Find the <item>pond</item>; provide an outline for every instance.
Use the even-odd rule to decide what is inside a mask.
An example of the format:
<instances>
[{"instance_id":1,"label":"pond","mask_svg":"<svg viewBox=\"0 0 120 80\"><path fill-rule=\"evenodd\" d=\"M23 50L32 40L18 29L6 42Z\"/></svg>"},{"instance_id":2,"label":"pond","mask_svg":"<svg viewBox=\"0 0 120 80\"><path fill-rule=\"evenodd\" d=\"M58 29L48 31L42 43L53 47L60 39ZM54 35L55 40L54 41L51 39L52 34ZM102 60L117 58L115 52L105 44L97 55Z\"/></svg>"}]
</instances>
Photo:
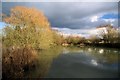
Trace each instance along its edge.
<instances>
[{"instance_id":1,"label":"pond","mask_svg":"<svg viewBox=\"0 0 120 80\"><path fill-rule=\"evenodd\" d=\"M83 48L77 47L56 47L56 48L44 51L40 51L39 54L39 64L36 69L37 70L29 71L27 77L38 78L42 77L43 78L117 78L118 76L118 67L120 63L119 62L118 58L120 54L120 50L111 48L95 47L81 47Z\"/></svg>"}]
</instances>

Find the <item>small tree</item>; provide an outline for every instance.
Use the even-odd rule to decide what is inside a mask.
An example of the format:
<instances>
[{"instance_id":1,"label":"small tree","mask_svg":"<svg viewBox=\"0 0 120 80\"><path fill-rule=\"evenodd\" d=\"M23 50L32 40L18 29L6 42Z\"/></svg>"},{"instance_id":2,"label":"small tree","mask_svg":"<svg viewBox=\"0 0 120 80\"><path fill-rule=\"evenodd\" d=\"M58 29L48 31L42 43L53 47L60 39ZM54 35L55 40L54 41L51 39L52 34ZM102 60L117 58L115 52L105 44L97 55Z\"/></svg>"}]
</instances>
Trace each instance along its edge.
<instances>
[{"instance_id":1,"label":"small tree","mask_svg":"<svg viewBox=\"0 0 120 80\"><path fill-rule=\"evenodd\" d=\"M99 43L100 39L101 38L96 37L98 36L92 35L89 40L90 40L91 43Z\"/></svg>"},{"instance_id":2,"label":"small tree","mask_svg":"<svg viewBox=\"0 0 120 80\"><path fill-rule=\"evenodd\" d=\"M108 25L103 25L105 26L101 26L105 28L103 29L99 32L99 36L101 36L104 41L104 43L119 43L119 29L112 27L114 26Z\"/></svg>"}]
</instances>

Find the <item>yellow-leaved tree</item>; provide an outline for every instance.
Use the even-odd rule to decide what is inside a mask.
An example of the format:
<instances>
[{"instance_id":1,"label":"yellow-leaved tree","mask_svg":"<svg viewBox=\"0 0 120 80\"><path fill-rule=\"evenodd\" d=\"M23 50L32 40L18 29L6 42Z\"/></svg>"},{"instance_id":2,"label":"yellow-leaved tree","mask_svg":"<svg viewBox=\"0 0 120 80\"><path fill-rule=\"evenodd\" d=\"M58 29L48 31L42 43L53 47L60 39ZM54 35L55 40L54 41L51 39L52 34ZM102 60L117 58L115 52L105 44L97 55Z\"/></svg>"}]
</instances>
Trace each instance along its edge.
<instances>
[{"instance_id":1,"label":"yellow-leaved tree","mask_svg":"<svg viewBox=\"0 0 120 80\"><path fill-rule=\"evenodd\" d=\"M7 24L3 31L4 31L3 38L3 45L7 46L7 47L15 45L15 46L19 46L30 45L35 48L44 49L49 48L50 46L53 42L53 38L52 31L50 27L50 24L48 20L41 11L38 10L34 8L30 8L19 6L17 6L11 9L11 11L10 16L4 17L4 19L3 19L6 23Z\"/></svg>"}]
</instances>

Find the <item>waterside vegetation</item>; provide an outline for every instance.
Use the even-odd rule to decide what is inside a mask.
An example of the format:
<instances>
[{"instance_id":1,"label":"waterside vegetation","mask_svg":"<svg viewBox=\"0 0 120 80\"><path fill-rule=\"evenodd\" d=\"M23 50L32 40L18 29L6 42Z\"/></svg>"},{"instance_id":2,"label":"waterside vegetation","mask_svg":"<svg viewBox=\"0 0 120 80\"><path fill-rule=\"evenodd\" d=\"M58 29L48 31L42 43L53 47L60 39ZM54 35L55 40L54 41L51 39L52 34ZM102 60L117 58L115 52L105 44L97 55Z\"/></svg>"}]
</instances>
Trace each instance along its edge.
<instances>
[{"instance_id":1,"label":"waterside vegetation","mask_svg":"<svg viewBox=\"0 0 120 80\"><path fill-rule=\"evenodd\" d=\"M47 49L53 48L57 46L74 46L83 47L87 45L95 45L106 46L111 47L111 46L115 47L117 44L120 49L120 32L110 25L105 26L107 31L107 35L103 30L101 33L102 38L95 36L91 36L91 38L87 39L83 37L74 37L70 36L65 38L65 37L60 35L55 31L51 29L51 26L47 18L42 12L38 10L33 8L29 8L18 6L11 9L11 12L9 16L5 16L7 15L3 14L3 20L6 24L6 26L3 30L2 39L2 46L3 54L2 59L3 57L2 63L3 71L2 76L3 74L3 78L15 78L20 77L20 78L24 77L25 72L27 72L27 71L35 68L38 63L38 52L41 53L42 53L43 50L50 51ZM46 63L41 63L44 64ZM44 62L43 60L42 62ZM42 58L41 59L42 61Z\"/></svg>"}]
</instances>

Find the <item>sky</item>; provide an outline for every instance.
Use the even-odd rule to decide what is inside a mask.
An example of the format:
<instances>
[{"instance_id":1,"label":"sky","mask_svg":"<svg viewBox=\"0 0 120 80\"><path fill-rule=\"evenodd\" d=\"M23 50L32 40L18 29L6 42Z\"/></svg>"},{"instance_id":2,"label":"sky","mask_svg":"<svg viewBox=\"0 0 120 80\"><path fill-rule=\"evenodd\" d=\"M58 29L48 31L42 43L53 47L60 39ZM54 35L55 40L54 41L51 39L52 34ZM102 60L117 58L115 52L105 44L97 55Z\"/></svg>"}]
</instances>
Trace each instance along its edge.
<instances>
[{"instance_id":1,"label":"sky","mask_svg":"<svg viewBox=\"0 0 120 80\"><path fill-rule=\"evenodd\" d=\"M52 28L56 28L60 30L63 30L67 32L67 30L75 30L72 32L76 33L75 32L79 33L79 28L80 29L84 31L85 29L90 30L88 29L93 29L100 25L109 24L110 24L117 27L118 25L118 3L116 2L3 2L2 5L2 12L6 14L9 14L11 8L17 6L19 6L34 7L42 11L48 19L51 24ZM80 31L82 34L83 32ZM71 32L73 31L68 31ZM61 29L62 28L64 29Z\"/></svg>"},{"instance_id":2,"label":"sky","mask_svg":"<svg viewBox=\"0 0 120 80\"><path fill-rule=\"evenodd\" d=\"M118 2L120 0L2 0L2 2Z\"/></svg>"},{"instance_id":3,"label":"sky","mask_svg":"<svg viewBox=\"0 0 120 80\"><path fill-rule=\"evenodd\" d=\"M5 28L5 23L4 22L0 22L0 28L1 30L4 26Z\"/></svg>"}]
</instances>

